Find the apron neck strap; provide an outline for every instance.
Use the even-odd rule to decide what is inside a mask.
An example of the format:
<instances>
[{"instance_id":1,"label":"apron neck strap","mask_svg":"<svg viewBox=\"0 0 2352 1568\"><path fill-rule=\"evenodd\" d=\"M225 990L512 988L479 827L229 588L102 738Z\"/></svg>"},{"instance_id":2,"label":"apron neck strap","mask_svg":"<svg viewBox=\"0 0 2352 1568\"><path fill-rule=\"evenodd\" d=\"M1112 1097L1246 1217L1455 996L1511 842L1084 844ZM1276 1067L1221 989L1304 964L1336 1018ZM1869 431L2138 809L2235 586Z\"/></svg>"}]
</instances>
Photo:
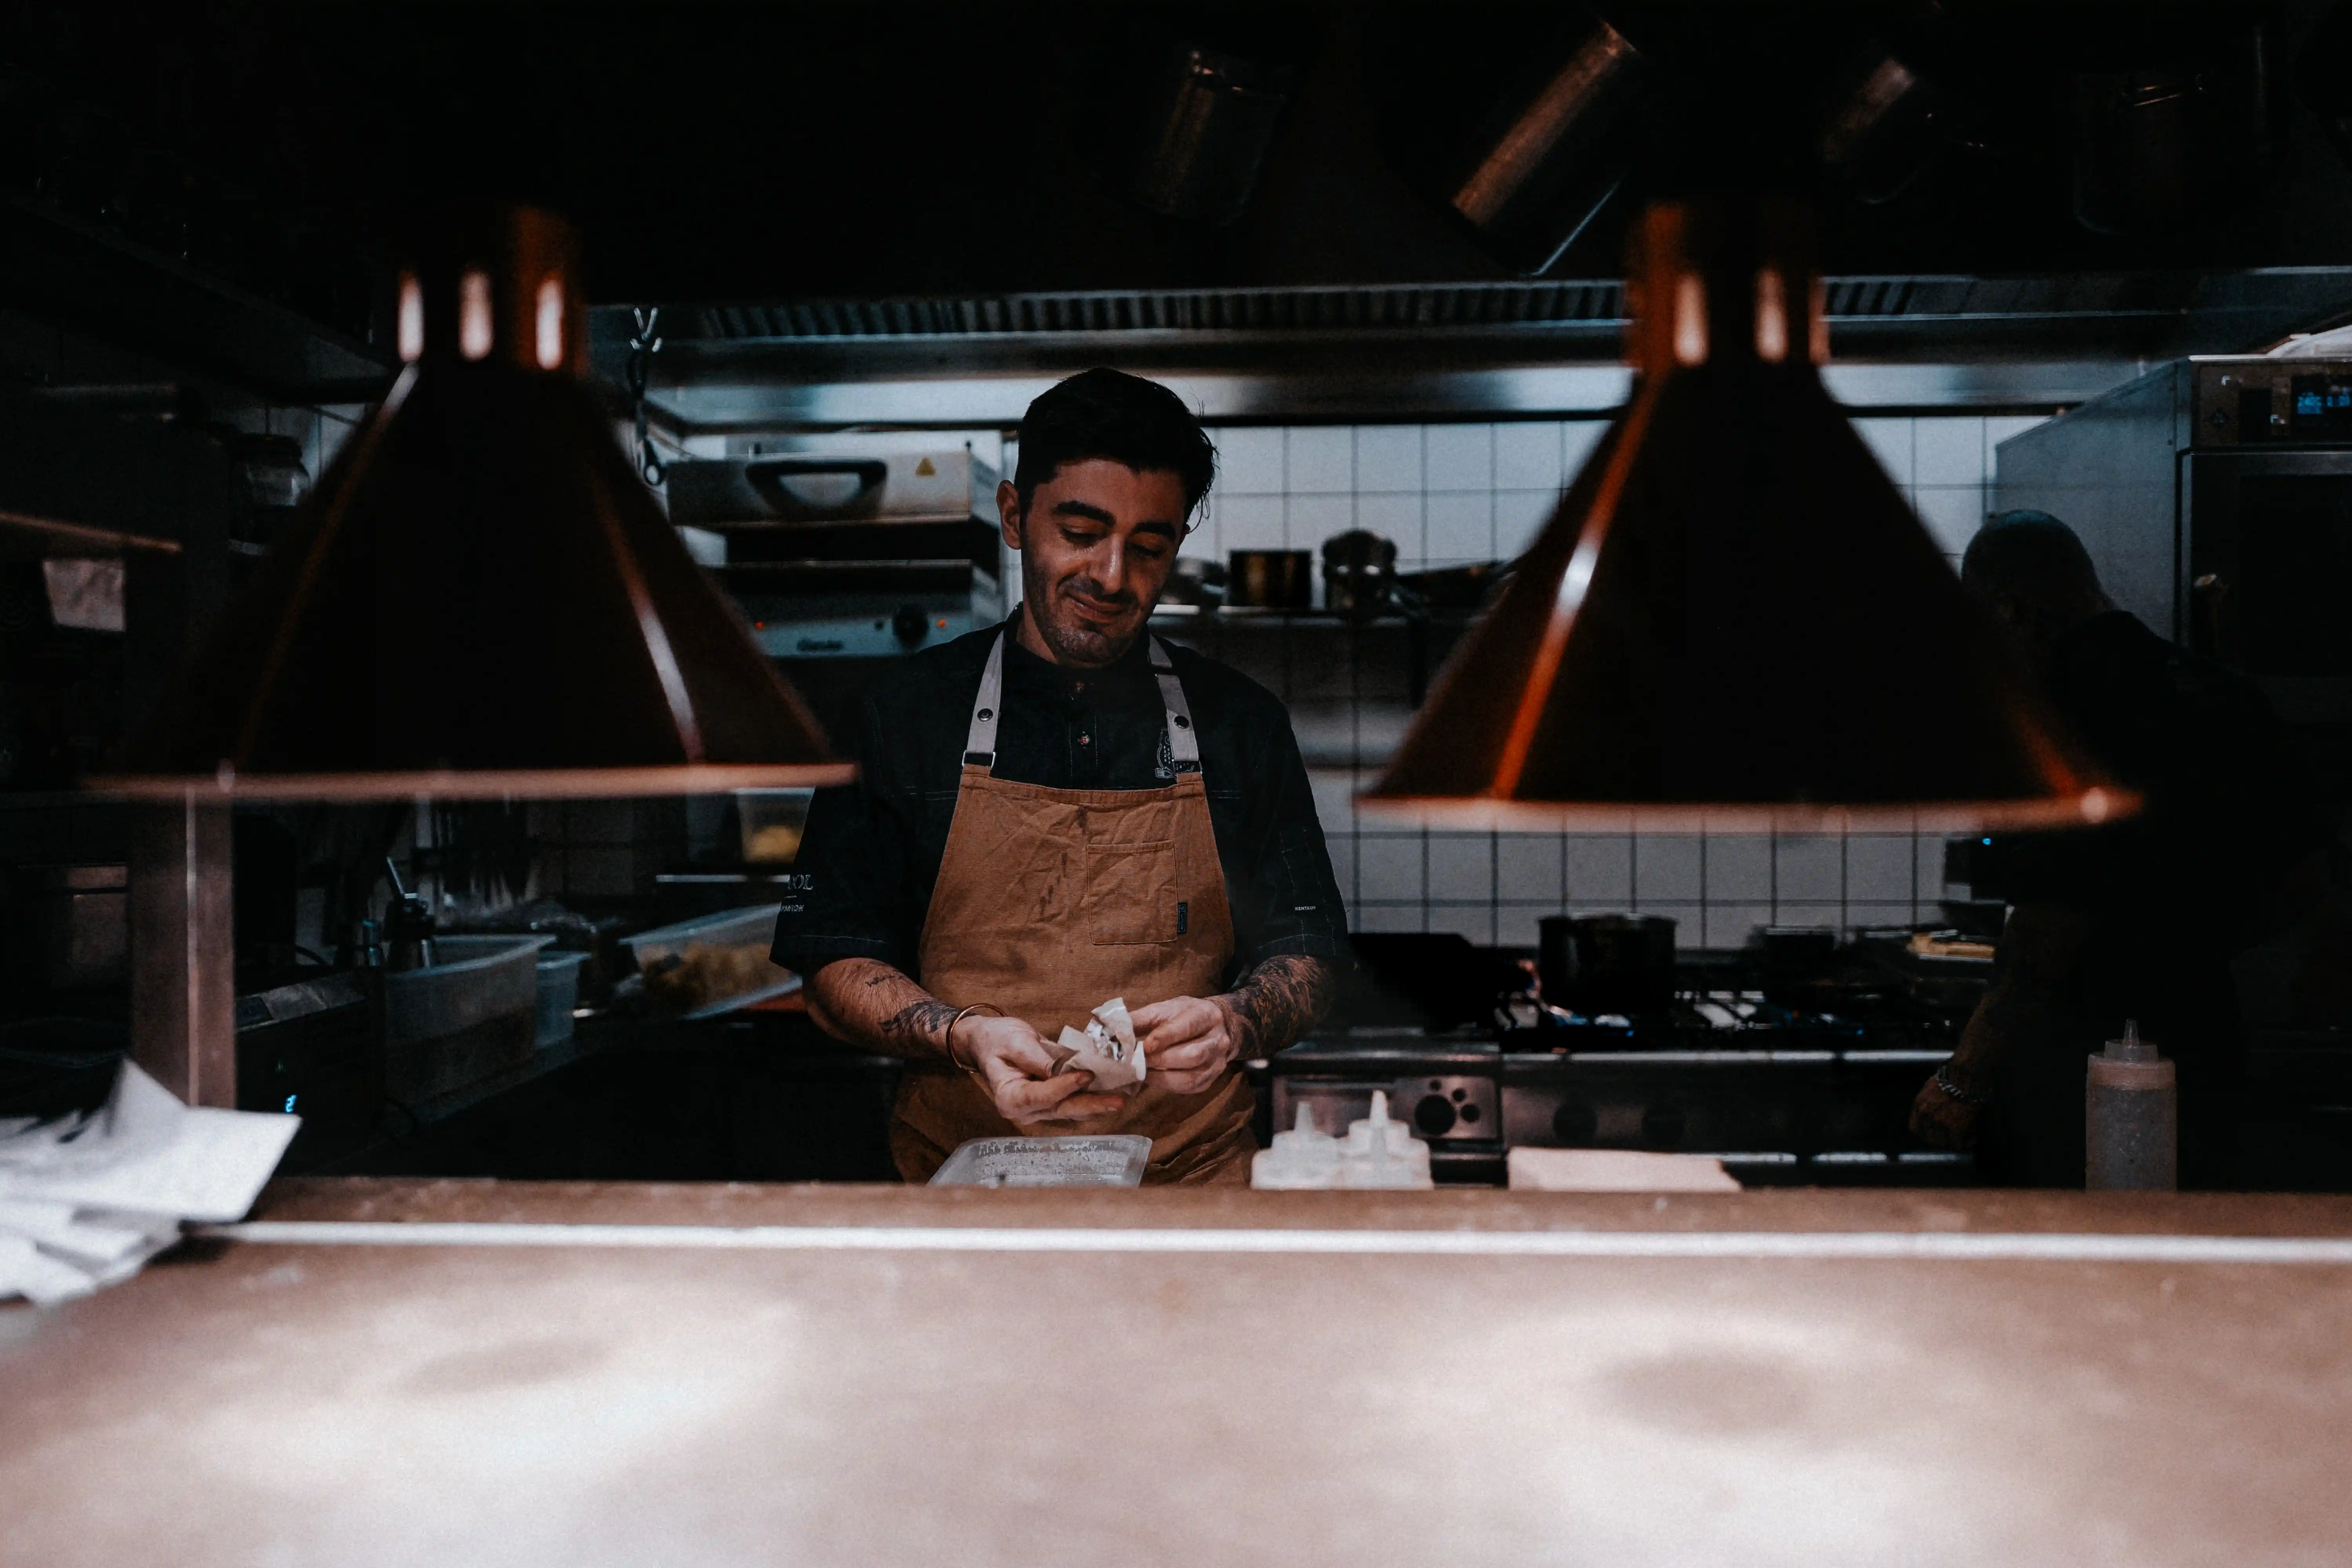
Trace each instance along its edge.
<instances>
[{"instance_id":1,"label":"apron neck strap","mask_svg":"<svg viewBox=\"0 0 2352 1568\"><path fill-rule=\"evenodd\" d=\"M1199 745L1186 696L1174 670L1168 648L1160 639L1149 634L1151 665L1162 698L1165 715L1163 734L1176 773L1200 772Z\"/></svg>"},{"instance_id":2,"label":"apron neck strap","mask_svg":"<svg viewBox=\"0 0 2352 1568\"><path fill-rule=\"evenodd\" d=\"M1188 702L1165 643L1148 633L1151 666L1165 708L1163 736L1176 773L1200 771L1200 750ZM1012 633L1008 626L992 644L982 674L968 733L963 764L992 771L1003 697L1004 647Z\"/></svg>"}]
</instances>

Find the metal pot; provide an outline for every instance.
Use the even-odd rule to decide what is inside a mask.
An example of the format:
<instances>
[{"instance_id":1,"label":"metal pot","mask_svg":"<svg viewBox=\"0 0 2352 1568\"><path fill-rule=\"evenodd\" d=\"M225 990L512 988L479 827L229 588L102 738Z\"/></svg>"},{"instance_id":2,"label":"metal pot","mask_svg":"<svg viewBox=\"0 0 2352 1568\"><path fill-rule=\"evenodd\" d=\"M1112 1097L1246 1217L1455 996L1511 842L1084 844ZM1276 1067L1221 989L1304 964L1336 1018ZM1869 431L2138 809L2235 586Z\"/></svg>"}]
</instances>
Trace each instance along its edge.
<instances>
[{"instance_id":1,"label":"metal pot","mask_svg":"<svg viewBox=\"0 0 2352 1568\"><path fill-rule=\"evenodd\" d=\"M1182 557L1177 561L1165 584L1160 602L1168 605L1182 605L1214 608L1224 599L1227 578L1226 567L1222 563L1195 557Z\"/></svg>"},{"instance_id":2,"label":"metal pot","mask_svg":"<svg viewBox=\"0 0 2352 1568\"><path fill-rule=\"evenodd\" d=\"M1131 179L1131 192L1142 205L1168 216L1223 227L1240 216L1255 189L1262 163L1288 99L1292 72L1282 64L1191 47L1182 49L1162 93L1162 103Z\"/></svg>"},{"instance_id":3,"label":"metal pot","mask_svg":"<svg viewBox=\"0 0 2352 1568\"><path fill-rule=\"evenodd\" d=\"M1352 616L1372 616L1388 607L1395 583L1396 544L1381 535L1363 530L1351 530L1327 540L1321 549L1326 608Z\"/></svg>"},{"instance_id":4,"label":"metal pot","mask_svg":"<svg viewBox=\"0 0 2352 1568\"><path fill-rule=\"evenodd\" d=\"M1601 915L1579 917L1555 916L1539 921L1538 973L1545 1000L1586 1015L1611 1014L1632 1015L1661 1011L1671 1005L1675 987L1675 921L1664 916Z\"/></svg>"},{"instance_id":5,"label":"metal pot","mask_svg":"<svg viewBox=\"0 0 2352 1568\"><path fill-rule=\"evenodd\" d=\"M1307 551L1244 550L1230 552L1226 604L1230 607L1284 609L1307 609L1311 604L1310 554Z\"/></svg>"},{"instance_id":6,"label":"metal pot","mask_svg":"<svg viewBox=\"0 0 2352 1568\"><path fill-rule=\"evenodd\" d=\"M1827 979L1837 962L1839 932L1830 928L1764 926L1757 928L1751 940L1759 960L1760 977L1766 994L1775 1000L1801 993L1808 986Z\"/></svg>"},{"instance_id":7,"label":"metal pot","mask_svg":"<svg viewBox=\"0 0 2352 1568\"><path fill-rule=\"evenodd\" d=\"M1445 197L1502 262L1527 276L1540 274L1561 255L1616 193L1632 161L1637 110L1656 69L1654 59L1606 20L1590 16L1536 48L1542 58L1515 95L1499 104L1457 164Z\"/></svg>"}]
</instances>

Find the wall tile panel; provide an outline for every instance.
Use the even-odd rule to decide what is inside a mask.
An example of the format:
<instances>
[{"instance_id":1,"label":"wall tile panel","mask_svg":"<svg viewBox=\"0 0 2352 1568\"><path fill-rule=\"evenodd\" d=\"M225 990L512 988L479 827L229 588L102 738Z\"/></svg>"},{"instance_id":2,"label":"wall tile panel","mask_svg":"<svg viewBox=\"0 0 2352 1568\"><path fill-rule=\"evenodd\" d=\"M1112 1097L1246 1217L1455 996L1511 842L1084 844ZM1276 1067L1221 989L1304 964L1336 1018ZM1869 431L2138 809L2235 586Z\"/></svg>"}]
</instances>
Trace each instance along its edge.
<instances>
[{"instance_id":1,"label":"wall tile panel","mask_svg":"<svg viewBox=\"0 0 2352 1568\"><path fill-rule=\"evenodd\" d=\"M1354 428L1354 489L1360 494L1409 492L1417 496L1423 489L1423 426L1412 425L1360 426Z\"/></svg>"},{"instance_id":2,"label":"wall tile panel","mask_svg":"<svg viewBox=\"0 0 2352 1568\"><path fill-rule=\"evenodd\" d=\"M1494 486L1498 489L1559 489L1563 482L1561 425L1552 422L1502 423L1494 427Z\"/></svg>"},{"instance_id":3,"label":"wall tile panel","mask_svg":"<svg viewBox=\"0 0 2352 1568\"><path fill-rule=\"evenodd\" d=\"M1636 845L1633 858L1633 892L1637 906L1646 910L1652 904L1699 900L1703 895L1703 841L1696 836L1662 835L1642 837Z\"/></svg>"},{"instance_id":4,"label":"wall tile panel","mask_svg":"<svg viewBox=\"0 0 2352 1568\"><path fill-rule=\"evenodd\" d=\"M1219 452L1219 474L1215 484L1228 495L1279 495L1284 491L1286 430L1276 426L1224 428L1213 435Z\"/></svg>"},{"instance_id":5,"label":"wall tile panel","mask_svg":"<svg viewBox=\"0 0 2352 1568\"><path fill-rule=\"evenodd\" d=\"M1568 896L1571 903L1625 908L1632 900L1633 840L1628 837L1612 835L1589 836L1570 835L1563 840Z\"/></svg>"},{"instance_id":6,"label":"wall tile panel","mask_svg":"<svg viewBox=\"0 0 2352 1568\"><path fill-rule=\"evenodd\" d=\"M1496 845L1496 896L1505 901L1548 902L1556 907L1564 900L1563 842L1559 835L1504 834L1497 837Z\"/></svg>"},{"instance_id":7,"label":"wall tile panel","mask_svg":"<svg viewBox=\"0 0 2352 1568\"><path fill-rule=\"evenodd\" d=\"M1356 489L1354 471L1354 428L1348 426L1303 426L1288 429L1286 454L1286 489L1289 494L1345 494Z\"/></svg>"},{"instance_id":8,"label":"wall tile panel","mask_svg":"<svg viewBox=\"0 0 2352 1568\"><path fill-rule=\"evenodd\" d=\"M1915 471L1912 482L1919 487L1981 485L1987 477L1984 440L1986 421L1980 416L1938 416L1918 418L1915 423Z\"/></svg>"},{"instance_id":9,"label":"wall tile panel","mask_svg":"<svg viewBox=\"0 0 2352 1568\"><path fill-rule=\"evenodd\" d=\"M1426 426L1424 435L1424 489L1430 492L1490 491L1495 486L1493 426L1482 424Z\"/></svg>"}]
</instances>

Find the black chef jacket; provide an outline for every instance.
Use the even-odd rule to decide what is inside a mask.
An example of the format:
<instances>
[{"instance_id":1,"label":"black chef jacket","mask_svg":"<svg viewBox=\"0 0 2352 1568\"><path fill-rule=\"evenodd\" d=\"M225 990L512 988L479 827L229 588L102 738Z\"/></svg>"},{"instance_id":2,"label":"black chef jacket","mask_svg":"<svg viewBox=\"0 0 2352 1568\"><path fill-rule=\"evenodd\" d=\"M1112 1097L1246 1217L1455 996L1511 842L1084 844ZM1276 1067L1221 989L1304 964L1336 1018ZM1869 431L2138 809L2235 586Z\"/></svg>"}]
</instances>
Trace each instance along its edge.
<instances>
[{"instance_id":1,"label":"black chef jacket","mask_svg":"<svg viewBox=\"0 0 2352 1568\"><path fill-rule=\"evenodd\" d=\"M861 771L856 784L816 792L773 942L774 961L804 974L847 956L878 959L917 977L918 942L947 843L976 693L990 648L1003 628L988 628L909 657L877 679L834 740ZM1287 714L1278 699L1237 671L1183 647L1171 650L1192 714L1210 815L1236 935L1236 962L1227 984L1271 955L1303 954L1337 963L1345 951L1346 917ZM993 772L1001 778L1057 789L1113 790L1162 788L1175 778L1163 742L1165 712L1143 639L1112 668L1076 672L1038 658L1008 637Z\"/></svg>"}]
</instances>

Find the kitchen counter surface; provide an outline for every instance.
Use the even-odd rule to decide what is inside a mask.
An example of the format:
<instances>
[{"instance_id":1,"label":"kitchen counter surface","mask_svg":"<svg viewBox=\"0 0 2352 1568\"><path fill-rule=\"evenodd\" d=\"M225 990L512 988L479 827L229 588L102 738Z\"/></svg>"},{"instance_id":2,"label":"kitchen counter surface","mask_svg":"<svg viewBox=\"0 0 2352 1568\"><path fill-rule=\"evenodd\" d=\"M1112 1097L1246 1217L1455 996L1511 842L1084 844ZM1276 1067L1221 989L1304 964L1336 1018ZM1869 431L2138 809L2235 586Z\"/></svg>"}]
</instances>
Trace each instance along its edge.
<instances>
[{"instance_id":1,"label":"kitchen counter surface","mask_svg":"<svg viewBox=\"0 0 2352 1568\"><path fill-rule=\"evenodd\" d=\"M2352 1526L2352 1198L1789 1191L1724 1194L1053 1193L357 1180L278 1183L236 1238L195 1240L127 1284L58 1310L0 1309L0 1563L414 1563L1136 1562L2337 1563Z\"/></svg>"}]
</instances>

